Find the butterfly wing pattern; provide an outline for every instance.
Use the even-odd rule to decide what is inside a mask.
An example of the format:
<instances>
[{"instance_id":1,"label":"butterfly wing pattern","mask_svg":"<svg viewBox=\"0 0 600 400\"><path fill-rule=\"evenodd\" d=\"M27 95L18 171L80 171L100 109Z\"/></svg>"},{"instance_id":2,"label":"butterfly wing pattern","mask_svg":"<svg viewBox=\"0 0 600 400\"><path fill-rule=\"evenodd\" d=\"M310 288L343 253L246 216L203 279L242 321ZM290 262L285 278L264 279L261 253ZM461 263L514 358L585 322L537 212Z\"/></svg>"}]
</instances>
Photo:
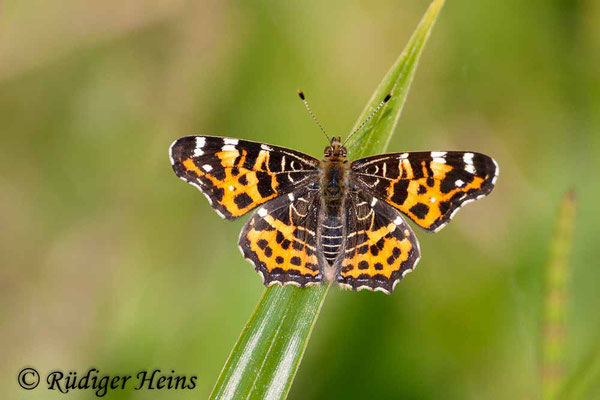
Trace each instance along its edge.
<instances>
[{"instance_id":1,"label":"butterfly wing pattern","mask_svg":"<svg viewBox=\"0 0 600 400\"><path fill-rule=\"evenodd\" d=\"M179 139L172 144L170 151L171 160L174 171L181 179L195 186L203 192L212 206L220 216L229 219L238 218L258 206L278 196L289 192L302 185L317 174L318 160L290 149L237 139L208 136L187 136Z\"/></svg>"},{"instance_id":2,"label":"butterfly wing pattern","mask_svg":"<svg viewBox=\"0 0 600 400\"><path fill-rule=\"evenodd\" d=\"M335 280L340 286L356 290L368 289L391 293L399 281L415 267L420 258L419 242L401 214L405 215L425 230L436 232L446 225L462 205L488 195L494 186L498 175L498 166L494 160L483 154L471 152L420 152L388 154L369 157L347 163L344 148L339 138L333 138L322 161L290 149L244 140L210 136L190 136L177 139L169 149L173 169L180 178L201 190L217 213L227 219L236 219L257 208L242 229L239 239L239 249L262 276L265 285L290 284L302 287Z\"/></svg>"},{"instance_id":3,"label":"butterfly wing pattern","mask_svg":"<svg viewBox=\"0 0 600 400\"><path fill-rule=\"evenodd\" d=\"M322 282L322 276L317 248L316 234L318 227L318 218L320 206L320 199L318 191L305 188L276 199L259 208L249 220L242 230L239 240L239 247L245 258L249 260L263 277L265 285L270 286L274 284L294 284L301 287Z\"/></svg>"},{"instance_id":4,"label":"butterfly wing pattern","mask_svg":"<svg viewBox=\"0 0 600 400\"><path fill-rule=\"evenodd\" d=\"M404 220L398 211L381 201L363 192L348 195L348 205L346 209L346 244L336 281L342 286L356 290L366 289L382 291L386 293L391 293L399 281L415 267L420 257L419 243L411 228Z\"/></svg>"},{"instance_id":5,"label":"butterfly wing pattern","mask_svg":"<svg viewBox=\"0 0 600 400\"><path fill-rule=\"evenodd\" d=\"M402 212L423 229L436 232L443 228L464 204L486 196L494 187L498 174L498 164L491 158L480 153L451 151L447 152L418 152L387 154L359 159L352 163L352 172L358 185L377 198L386 202Z\"/></svg>"}]
</instances>

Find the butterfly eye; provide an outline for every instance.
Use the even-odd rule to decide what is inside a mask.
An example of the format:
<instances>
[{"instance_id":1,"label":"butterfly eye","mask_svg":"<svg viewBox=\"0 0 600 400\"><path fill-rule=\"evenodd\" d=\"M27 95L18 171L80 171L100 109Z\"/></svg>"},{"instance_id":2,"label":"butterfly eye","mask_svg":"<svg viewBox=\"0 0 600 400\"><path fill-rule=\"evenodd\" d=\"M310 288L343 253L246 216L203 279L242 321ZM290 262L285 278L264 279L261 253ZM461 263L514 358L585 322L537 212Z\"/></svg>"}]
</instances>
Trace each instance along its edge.
<instances>
[{"instance_id":1,"label":"butterfly eye","mask_svg":"<svg viewBox=\"0 0 600 400\"><path fill-rule=\"evenodd\" d=\"M327 146L329 147L326 147L324 152L325 156L330 157L333 155L333 150L331 146Z\"/></svg>"}]
</instances>

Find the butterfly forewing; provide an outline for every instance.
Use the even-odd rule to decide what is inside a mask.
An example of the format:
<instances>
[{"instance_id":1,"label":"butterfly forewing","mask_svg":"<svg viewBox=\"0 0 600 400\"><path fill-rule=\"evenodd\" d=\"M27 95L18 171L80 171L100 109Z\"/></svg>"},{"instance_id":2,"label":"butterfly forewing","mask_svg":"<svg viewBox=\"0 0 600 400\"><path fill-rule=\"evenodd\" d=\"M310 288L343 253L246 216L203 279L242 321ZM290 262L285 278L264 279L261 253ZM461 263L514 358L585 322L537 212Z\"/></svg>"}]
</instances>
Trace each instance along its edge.
<instances>
[{"instance_id":1,"label":"butterfly forewing","mask_svg":"<svg viewBox=\"0 0 600 400\"><path fill-rule=\"evenodd\" d=\"M281 195L286 194L305 184L317 174L318 160L294 150L243 140L209 136L190 136L181 138L174 142L170 149L172 166L176 174L182 179L195 186L205 194L214 209L222 216L228 219L234 219L243 215L258 206Z\"/></svg>"},{"instance_id":2,"label":"butterfly forewing","mask_svg":"<svg viewBox=\"0 0 600 400\"><path fill-rule=\"evenodd\" d=\"M276 199L258 209L244 227L240 235L239 246L244 256L253 263L256 269L263 277L265 285L269 286L276 283L303 286L319 283L323 278L319 266L319 260L316 237L320 200L319 191L310 191L305 188Z\"/></svg>"},{"instance_id":3,"label":"butterfly forewing","mask_svg":"<svg viewBox=\"0 0 600 400\"><path fill-rule=\"evenodd\" d=\"M399 211L365 193L357 193L348 195L346 211L346 244L337 278L338 283L343 286L357 290L366 289L382 291L386 293L391 293L398 281L415 267L420 257L420 253L418 241L411 229L401 216Z\"/></svg>"},{"instance_id":4,"label":"butterfly forewing","mask_svg":"<svg viewBox=\"0 0 600 400\"><path fill-rule=\"evenodd\" d=\"M495 184L498 171L497 163L492 158L479 153L450 151L448 152L417 152L388 154L363 158L352 163L352 177L358 186L366 190L377 198L383 200L405 214L418 225L426 230L437 231L445 225L462 205L485 196L490 193Z\"/></svg>"}]
</instances>

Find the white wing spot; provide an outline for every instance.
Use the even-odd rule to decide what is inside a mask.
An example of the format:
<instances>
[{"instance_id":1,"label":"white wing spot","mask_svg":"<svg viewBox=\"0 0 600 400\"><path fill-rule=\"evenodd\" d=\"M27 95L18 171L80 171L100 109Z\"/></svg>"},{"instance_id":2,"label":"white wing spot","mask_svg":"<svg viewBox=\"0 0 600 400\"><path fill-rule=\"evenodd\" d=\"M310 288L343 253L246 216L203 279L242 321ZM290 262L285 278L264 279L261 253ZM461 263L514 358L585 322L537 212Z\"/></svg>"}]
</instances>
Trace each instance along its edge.
<instances>
[{"instance_id":1,"label":"white wing spot","mask_svg":"<svg viewBox=\"0 0 600 400\"><path fill-rule=\"evenodd\" d=\"M261 148L262 150L271 151L273 150L270 146L263 144L261 144Z\"/></svg>"},{"instance_id":2,"label":"white wing spot","mask_svg":"<svg viewBox=\"0 0 600 400\"><path fill-rule=\"evenodd\" d=\"M263 217L267 215L267 210L264 208L260 208L257 213L261 217Z\"/></svg>"},{"instance_id":3,"label":"white wing spot","mask_svg":"<svg viewBox=\"0 0 600 400\"><path fill-rule=\"evenodd\" d=\"M465 153L463 156L463 160L465 163L466 164L471 164L473 163L473 159L474 155L473 153Z\"/></svg>"},{"instance_id":4,"label":"white wing spot","mask_svg":"<svg viewBox=\"0 0 600 400\"><path fill-rule=\"evenodd\" d=\"M371 207L375 206L375 204L376 204L378 200L375 198L373 198L371 203Z\"/></svg>"},{"instance_id":5,"label":"white wing spot","mask_svg":"<svg viewBox=\"0 0 600 400\"><path fill-rule=\"evenodd\" d=\"M473 164L473 160L474 154L472 153L465 153L463 156L463 160L466 166L465 165L465 170L470 173L475 174L475 169Z\"/></svg>"},{"instance_id":6,"label":"white wing spot","mask_svg":"<svg viewBox=\"0 0 600 400\"><path fill-rule=\"evenodd\" d=\"M400 159L404 159L408 158L408 153L404 153L400 154Z\"/></svg>"},{"instance_id":7,"label":"white wing spot","mask_svg":"<svg viewBox=\"0 0 600 400\"><path fill-rule=\"evenodd\" d=\"M448 152L431 152L432 161L438 163L445 164L446 162L445 157L447 153Z\"/></svg>"},{"instance_id":8,"label":"white wing spot","mask_svg":"<svg viewBox=\"0 0 600 400\"><path fill-rule=\"evenodd\" d=\"M294 201L295 198L294 197L293 193L289 193L288 196L288 197L290 201Z\"/></svg>"},{"instance_id":9,"label":"white wing spot","mask_svg":"<svg viewBox=\"0 0 600 400\"><path fill-rule=\"evenodd\" d=\"M233 145L224 145L221 150L224 151L231 151L236 150L236 147Z\"/></svg>"},{"instance_id":10,"label":"white wing spot","mask_svg":"<svg viewBox=\"0 0 600 400\"><path fill-rule=\"evenodd\" d=\"M429 203L435 203L437 199L435 197L431 197L429 201L431 202Z\"/></svg>"},{"instance_id":11,"label":"white wing spot","mask_svg":"<svg viewBox=\"0 0 600 400\"><path fill-rule=\"evenodd\" d=\"M459 179L455 181L455 185L460 188L461 187L463 186L465 182Z\"/></svg>"},{"instance_id":12,"label":"white wing spot","mask_svg":"<svg viewBox=\"0 0 600 400\"><path fill-rule=\"evenodd\" d=\"M211 165L207 164L203 165L202 167L206 172L210 172L213 168Z\"/></svg>"},{"instance_id":13,"label":"white wing spot","mask_svg":"<svg viewBox=\"0 0 600 400\"><path fill-rule=\"evenodd\" d=\"M196 157L202 156L204 153L202 150L203 146L204 147L206 140L204 137L196 137L195 142L196 142L196 146L193 153L193 156Z\"/></svg>"},{"instance_id":14,"label":"white wing spot","mask_svg":"<svg viewBox=\"0 0 600 400\"><path fill-rule=\"evenodd\" d=\"M234 146L238 144L239 143L238 139L225 138L224 140L224 144L230 145L234 145Z\"/></svg>"},{"instance_id":15,"label":"white wing spot","mask_svg":"<svg viewBox=\"0 0 600 400\"><path fill-rule=\"evenodd\" d=\"M473 164L473 157L476 155L472 153L465 153L463 156L463 160L465 163L465 169L468 173L473 174L475 173L475 167Z\"/></svg>"},{"instance_id":16,"label":"white wing spot","mask_svg":"<svg viewBox=\"0 0 600 400\"><path fill-rule=\"evenodd\" d=\"M234 191L235 190L234 186L231 185L231 187L230 185L228 189L231 191Z\"/></svg>"},{"instance_id":17,"label":"white wing spot","mask_svg":"<svg viewBox=\"0 0 600 400\"><path fill-rule=\"evenodd\" d=\"M401 225L403 222L402 218L399 216L397 216L393 222L396 225Z\"/></svg>"}]
</instances>

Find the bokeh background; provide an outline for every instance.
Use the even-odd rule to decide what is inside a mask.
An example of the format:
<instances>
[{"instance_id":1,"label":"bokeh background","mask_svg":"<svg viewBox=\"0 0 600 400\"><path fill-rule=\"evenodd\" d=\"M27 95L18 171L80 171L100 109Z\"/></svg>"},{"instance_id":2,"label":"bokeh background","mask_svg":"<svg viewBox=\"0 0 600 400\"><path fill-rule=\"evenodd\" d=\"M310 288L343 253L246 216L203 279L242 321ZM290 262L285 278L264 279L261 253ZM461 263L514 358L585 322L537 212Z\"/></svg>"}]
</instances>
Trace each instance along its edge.
<instances>
[{"instance_id":1,"label":"bokeh background","mask_svg":"<svg viewBox=\"0 0 600 400\"><path fill-rule=\"evenodd\" d=\"M66 396L39 388L29 393L16 386L17 371L30 364L43 374L55 369L82 373L92 366L107 374L134 374L139 370L156 368L199 377L194 391L111 391L108 399L206 398L263 289L259 277L237 251L236 240L244 221L221 221L198 191L175 178L166 152L173 139L190 134L216 134L278 144L319 156L326 142L297 97L296 88L302 88L330 134L346 135L381 78L401 51L428 5L428 0L299 2L254 1L244 2L157 0L62 2L6 0L0 4L0 258L1 335L0 390L4 399L92 398L92 391L77 391ZM291 399L331 398L494 399L538 397L543 274L561 195L571 187L577 192L578 208L568 288L565 336L566 374L600 358L600 220L599 216L600 90L600 2L592 0L448 0L422 58L390 151L437 150L472 150L487 153L498 161L501 172L496 189L488 198L467 206L449 226L435 236L418 230L423 256L417 271L401 283L393 295L331 290L290 394ZM600 387L593 383L584 398L600 398Z\"/></svg>"}]
</instances>

